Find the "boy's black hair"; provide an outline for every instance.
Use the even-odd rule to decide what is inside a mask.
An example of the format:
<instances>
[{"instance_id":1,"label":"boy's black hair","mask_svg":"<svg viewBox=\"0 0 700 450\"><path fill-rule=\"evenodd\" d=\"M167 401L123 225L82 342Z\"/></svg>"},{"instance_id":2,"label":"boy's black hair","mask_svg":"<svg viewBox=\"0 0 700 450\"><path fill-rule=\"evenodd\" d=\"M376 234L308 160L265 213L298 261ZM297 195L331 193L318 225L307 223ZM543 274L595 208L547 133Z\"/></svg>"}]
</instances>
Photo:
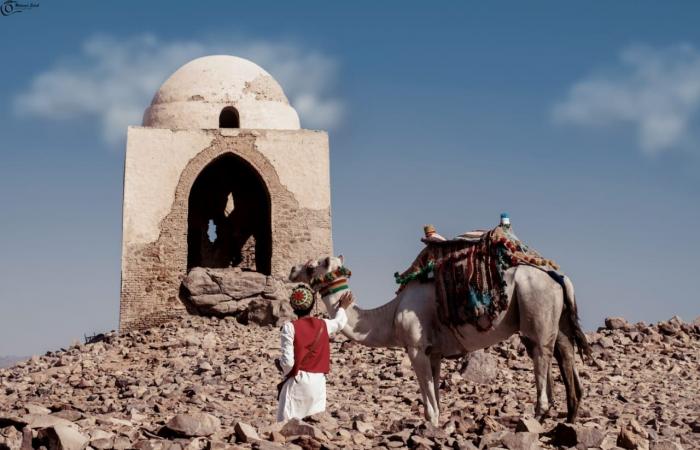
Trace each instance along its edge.
<instances>
[{"instance_id":1,"label":"boy's black hair","mask_svg":"<svg viewBox=\"0 0 700 450\"><path fill-rule=\"evenodd\" d=\"M295 315L296 314L298 318L302 318L310 315L314 307L315 303L315 300L308 309L302 310L294 310Z\"/></svg>"}]
</instances>

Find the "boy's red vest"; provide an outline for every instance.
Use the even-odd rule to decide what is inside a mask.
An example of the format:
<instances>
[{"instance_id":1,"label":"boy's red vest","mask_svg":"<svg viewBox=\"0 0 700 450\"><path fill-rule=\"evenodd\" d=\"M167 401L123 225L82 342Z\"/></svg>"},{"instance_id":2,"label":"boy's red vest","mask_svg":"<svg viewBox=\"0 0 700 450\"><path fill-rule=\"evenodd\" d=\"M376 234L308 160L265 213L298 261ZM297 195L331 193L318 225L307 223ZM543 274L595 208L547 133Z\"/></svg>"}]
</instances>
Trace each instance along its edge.
<instances>
[{"instance_id":1,"label":"boy's red vest","mask_svg":"<svg viewBox=\"0 0 700 450\"><path fill-rule=\"evenodd\" d=\"M291 376L295 376L299 370L312 373L328 373L330 369L330 346L328 333L325 322L321 319L310 317L305 317L292 322L295 331L294 340L294 365L290 373Z\"/></svg>"}]
</instances>

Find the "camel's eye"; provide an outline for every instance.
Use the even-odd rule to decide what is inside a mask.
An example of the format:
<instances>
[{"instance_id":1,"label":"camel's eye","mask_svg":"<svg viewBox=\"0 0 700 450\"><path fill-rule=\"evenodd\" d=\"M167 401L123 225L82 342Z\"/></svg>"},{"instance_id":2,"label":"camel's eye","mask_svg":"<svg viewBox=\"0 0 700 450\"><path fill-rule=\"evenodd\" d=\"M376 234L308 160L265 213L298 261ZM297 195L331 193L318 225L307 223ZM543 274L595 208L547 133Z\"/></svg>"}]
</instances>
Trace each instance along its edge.
<instances>
[{"instance_id":1,"label":"camel's eye","mask_svg":"<svg viewBox=\"0 0 700 450\"><path fill-rule=\"evenodd\" d=\"M324 260L324 264L323 262L324 267L329 267L330 265L331 259L330 257L326 257Z\"/></svg>"},{"instance_id":2,"label":"camel's eye","mask_svg":"<svg viewBox=\"0 0 700 450\"><path fill-rule=\"evenodd\" d=\"M313 275L314 271L314 268L310 266L307 266L306 268L306 272L308 276L309 276Z\"/></svg>"}]
</instances>

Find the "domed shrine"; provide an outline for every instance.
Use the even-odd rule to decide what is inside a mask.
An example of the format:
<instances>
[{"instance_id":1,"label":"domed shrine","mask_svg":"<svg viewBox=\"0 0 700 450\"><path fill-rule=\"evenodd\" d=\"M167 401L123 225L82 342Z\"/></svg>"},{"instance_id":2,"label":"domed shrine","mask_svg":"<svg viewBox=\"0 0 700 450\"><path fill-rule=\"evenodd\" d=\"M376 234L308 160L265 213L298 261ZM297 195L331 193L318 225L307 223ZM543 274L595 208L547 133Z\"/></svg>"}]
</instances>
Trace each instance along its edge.
<instances>
[{"instance_id":1,"label":"domed shrine","mask_svg":"<svg viewBox=\"0 0 700 450\"><path fill-rule=\"evenodd\" d=\"M128 127L124 180L120 330L149 327L194 312L222 315L241 313L250 303L280 300L284 297L284 284L292 264L332 252L328 137L326 132L300 129L299 118L280 85L271 75L253 62L233 56L215 55L196 59L182 66L163 83L145 112L142 126Z\"/></svg>"}]
</instances>

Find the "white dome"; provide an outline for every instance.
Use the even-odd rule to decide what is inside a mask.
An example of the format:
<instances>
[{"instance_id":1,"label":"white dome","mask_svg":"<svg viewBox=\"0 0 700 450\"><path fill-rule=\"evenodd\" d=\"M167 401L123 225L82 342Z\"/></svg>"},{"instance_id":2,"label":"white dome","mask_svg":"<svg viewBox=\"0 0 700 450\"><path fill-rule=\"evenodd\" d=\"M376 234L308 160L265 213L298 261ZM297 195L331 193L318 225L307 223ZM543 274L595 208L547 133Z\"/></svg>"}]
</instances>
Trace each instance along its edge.
<instances>
[{"instance_id":1,"label":"white dome","mask_svg":"<svg viewBox=\"0 0 700 450\"><path fill-rule=\"evenodd\" d=\"M273 77L263 69L249 60L229 55L214 55L195 59L185 64L172 74L161 86L144 114L143 125L149 127L179 129L206 129L219 128L219 117L225 108L235 108L238 115L240 128L255 129L300 129L298 114L290 105L281 87Z\"/></svg>"}]
</instances>

